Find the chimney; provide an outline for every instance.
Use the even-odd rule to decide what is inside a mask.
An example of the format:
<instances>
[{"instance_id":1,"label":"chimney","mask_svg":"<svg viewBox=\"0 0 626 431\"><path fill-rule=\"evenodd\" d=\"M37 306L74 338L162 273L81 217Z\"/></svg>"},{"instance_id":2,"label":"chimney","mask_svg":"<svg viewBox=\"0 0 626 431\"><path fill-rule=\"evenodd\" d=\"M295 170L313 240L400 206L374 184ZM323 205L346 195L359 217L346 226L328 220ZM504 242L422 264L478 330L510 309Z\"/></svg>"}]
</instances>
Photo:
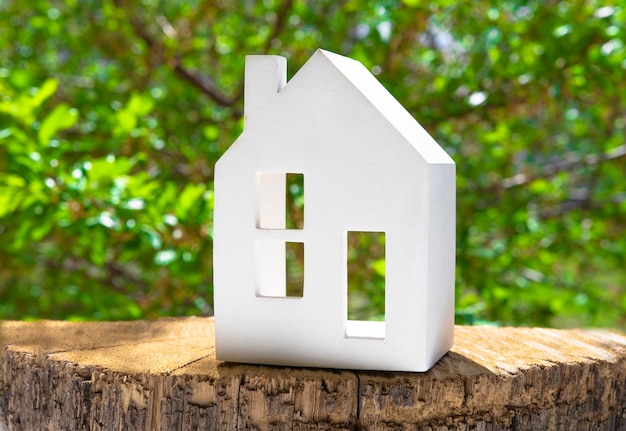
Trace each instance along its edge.
<instances>
[{"instance_id":1,"label":"chimney","mask_svg":"<svg viewBox=\"0 0 626 431\"><path fill-rule=\"evenodd\" d=\"M244 109L245 121L256 112L263 112L272 99L286 84L287 66L285 57L270 55L247 55L245 62L244 103Z\"/></svg>"}]
</instances>

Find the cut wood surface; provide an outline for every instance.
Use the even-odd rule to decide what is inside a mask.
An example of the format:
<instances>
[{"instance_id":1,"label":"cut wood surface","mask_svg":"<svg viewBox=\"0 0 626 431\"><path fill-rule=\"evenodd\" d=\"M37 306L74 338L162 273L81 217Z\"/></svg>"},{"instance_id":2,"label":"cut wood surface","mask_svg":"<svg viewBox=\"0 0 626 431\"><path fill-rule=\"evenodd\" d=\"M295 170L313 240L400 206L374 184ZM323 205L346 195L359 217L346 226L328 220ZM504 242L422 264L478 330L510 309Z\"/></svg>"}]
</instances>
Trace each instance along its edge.
<instances>
[{"instance_id":1,"label":"cut wood surface","mask_svg":"<svg viewBox=\"0 0 626 431\"><path fill-rule=\"evenodd\" d=\"M626 429L626 335L602 331L477 327L455 327L455 347L427 373L401 373L274 367L220 362L215 359L213 319L207 318L179 318L132 322L3 322L0 327L0 342L4 347L0 401L0 430L300 430L551 430L603 430Z\"/></svg>"}]
</instances>

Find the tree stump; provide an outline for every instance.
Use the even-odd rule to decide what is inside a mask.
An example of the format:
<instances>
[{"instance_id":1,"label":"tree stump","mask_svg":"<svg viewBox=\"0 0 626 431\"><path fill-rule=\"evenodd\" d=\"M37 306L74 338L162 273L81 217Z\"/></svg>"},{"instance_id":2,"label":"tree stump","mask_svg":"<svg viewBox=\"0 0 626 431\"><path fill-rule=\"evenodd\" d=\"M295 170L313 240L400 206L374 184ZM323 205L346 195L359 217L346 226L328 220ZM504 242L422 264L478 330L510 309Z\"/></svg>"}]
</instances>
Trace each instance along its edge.
<instances>
[{"instance_id":1,"label":"tree stump","mask_svg":"<svg viewBox=\"0 0 626 431\"><path fill-rule=\"evenodd\" d=\"M599 430L626 429L626 335L598 331L479 327L456 327L454 348L427 373L398 373L276 367L218 362L214 357L214 320L205 318L179 318L134 322L3 322L0 327L0 340L3 345L2 390L0 397L0 430L429 430Z\"/></svg>"}]
</instances>

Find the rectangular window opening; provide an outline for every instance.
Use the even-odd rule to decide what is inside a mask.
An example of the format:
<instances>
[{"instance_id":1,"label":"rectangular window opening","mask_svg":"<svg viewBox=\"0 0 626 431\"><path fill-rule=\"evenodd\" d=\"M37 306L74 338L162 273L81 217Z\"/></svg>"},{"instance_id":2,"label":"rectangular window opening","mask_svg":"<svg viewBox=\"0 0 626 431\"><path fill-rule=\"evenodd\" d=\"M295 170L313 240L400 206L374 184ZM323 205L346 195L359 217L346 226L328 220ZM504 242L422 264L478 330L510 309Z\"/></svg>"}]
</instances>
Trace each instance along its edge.
<instances>
[{"instance_id":1,"label":"rectangular window opening","mask_svg":"<svg viewBox=\"0 0 626 431\"><path fill-rule=\"evenodd\" d=\"M303 229L304 225L304 175L297 173L286 173L286 229Z\"/></svg>"},{"instance_id":2,"label":"rectangular window opening","mask_svg":"<svg viewBox=\"0 0 626 431\"><path fill-rule=\"evenodd\" d=\"M263 229L304 229L304 175L300 173L257 173L256 178L256 227Z\"/></svg>"},{"instance_id":3,"label":"rectangular window opening","mask_svg":"<svg viewBox=\"0 0 626 431\"><path fill-rule=\"evenodd\" d=\"M347 236L347 244L348 302L346 336L351 337L374 338L385 338L385 294L386 272L385 249L385 232L348 231Z\"/></svg>"},{"instance_id":4,"label":"rectangular window opening","mask_svg":"<svg viewBox=\"0 0 626 431\"><path fill-rule=\"evenodd\" d=\"M256 242L256 296L262 297L285 298L302 298L304 289L304 242L289 242L269 240L264 240Z\"/></svg>"},{"instance_id":5,"label":"rectangular window opening","mask_svg":"<svg viewBox=\"0 0 626 431\"><path fill-rule=\"evenodd\" d=\"M286 242L285 255L286 253L286 297L303 297L304 277L304 243L300 242Z\"/></svg>"}]
</instances>

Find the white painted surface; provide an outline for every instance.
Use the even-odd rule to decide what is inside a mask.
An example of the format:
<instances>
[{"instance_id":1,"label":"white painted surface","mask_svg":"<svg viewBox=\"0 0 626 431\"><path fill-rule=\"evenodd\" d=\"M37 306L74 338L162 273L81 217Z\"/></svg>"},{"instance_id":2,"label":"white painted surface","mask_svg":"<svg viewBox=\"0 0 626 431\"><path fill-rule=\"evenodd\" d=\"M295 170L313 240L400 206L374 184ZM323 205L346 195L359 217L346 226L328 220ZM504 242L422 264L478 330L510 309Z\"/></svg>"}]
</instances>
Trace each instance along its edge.
<instances>
[{"instance_id":1,"label":"white painted surface","mask_svg":"<svg viewBox=\"0 0 626 431\"><path fill-rule=\"evenodd\" d=\"M244 132L215 165L214 272L216 343L218 360L283 365L378 370L427 371L453 344L454 313L455 217L455 166L451 158L359 62L319 49L287 84L285 59L275 56L246 56ZM347 320L347 231L374 231L386 234L386 307L384 324ZM305 205L303 229L284 229L284 186L286 173L303 173ZM284 297L285 242L304 242L304 289L302 298Z\"/></svg>"}]
</instances>

